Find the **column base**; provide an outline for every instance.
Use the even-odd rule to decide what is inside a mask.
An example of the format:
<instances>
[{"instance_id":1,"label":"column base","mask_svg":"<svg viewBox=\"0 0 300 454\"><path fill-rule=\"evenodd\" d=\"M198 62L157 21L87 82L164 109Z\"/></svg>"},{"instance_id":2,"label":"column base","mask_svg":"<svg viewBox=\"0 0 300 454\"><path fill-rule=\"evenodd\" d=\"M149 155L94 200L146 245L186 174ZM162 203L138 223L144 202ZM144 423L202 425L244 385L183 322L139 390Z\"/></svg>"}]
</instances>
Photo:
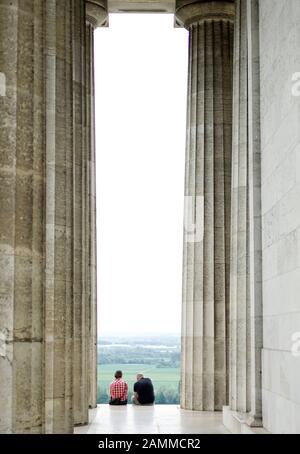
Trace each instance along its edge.
<instances>
[{"instance_id":1,"label":"column base","mask_svg":"<svg viewBox=\"0 0 300 454\"><path fill-rule=\"evenodd\" d=\"M270 434L267 430L263 428L262 424L262 420L259 418L254 418L252 415L248 414L241 413L231 410L229 406L223 406L223 425L233 434Z\"/></svg>"}]
</instances>

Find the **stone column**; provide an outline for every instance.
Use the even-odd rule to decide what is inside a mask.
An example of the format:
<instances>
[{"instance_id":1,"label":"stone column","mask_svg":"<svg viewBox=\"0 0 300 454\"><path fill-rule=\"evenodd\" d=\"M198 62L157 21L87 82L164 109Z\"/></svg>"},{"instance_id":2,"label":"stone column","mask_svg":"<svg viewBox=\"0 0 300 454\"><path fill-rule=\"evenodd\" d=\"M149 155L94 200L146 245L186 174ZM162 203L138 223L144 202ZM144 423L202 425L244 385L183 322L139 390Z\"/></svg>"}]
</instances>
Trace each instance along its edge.
<instances>
[{"instance_id":1,"label":"stone column","mask_svg":"<svg viewBox=\"0 0 300 454\"><path fill-rule=\"evenodd\" d=\"M93 84L91 65L91 37L86 28L85 4L83 0L48 0L44 2L30 0L22 2L12 0L0 2L0 62L1 82L5 81L6 87L1 86L0 107L0 141L2 153L0 172L0 267L1 271L0 292L0 372L3 382L0 392L0 433L71 433L75 422L86 423L90 397L95 406L95 393L90 392L89 377L93 376L93 386L96 386L95 341L96 337L94 181L90 170L94 147L91 95ZM92 10L99 6L103 2L93 1ZM94 352L90 360L90 349Z\"/></svg>"},{"instance_id":2,"label":"stone column","mask_svg":"<svg viewBox=\"0 0 300 454\"><path fill-rule=\"evenodd\" d=\"M86 59L85 36L85 1L74 3L76 13L73 25L74 29L73 38L73 56L74 60L73 75L73 119L74 143L73 151L74 155L74 169L73 224L74 233L73 242L73 255L74 277L73 285L74 305L74 317L73 322L74 344L73 381L73 393L74 421L75 425L88 423L88 390L87 381L88 377L87 348L88 337L87 328L88 320L87 308L86 251L85 236L88 225L86 215L86 169L87 165L86 130L86 84L85 63Z\"/></svg>"},{"instance_id":3,"label":"stone column","mask_svg":"<svg viewBox=\"0 0 300 454\"><path fill-rule=\"evenodd\" d=\"M42 433L44 424L43 375L43 345L44 335L43 312L43 267L44 221L43 210L44 198L45 164L44 89L44 60L42 44L43 28L43 3L30 0L25 2L11 1L0 1L0 70L6 83L0 101L0 147L1 151L0 174L0 364L1 385L0 390L0 433Z\"/></svg>"},{"instance_id":4,"label":"stone column","mask_svg":"<svg viewBox=\"0 0 300 454\"><path fill-rule=\"evenodd\" d=\"M96 189L95 134L95 100L94 95L95 91L94 68L94 31L97 27L106 26L108 18L107 9L107 1L102 0L94 1L90 1L86 0L86 24L85 33L86 61L85 65L86 77L86 148L87 152L86 157L86 186L85 190L87 227L85 240L86 244L86 259L87 303L87 331L88 341L86 346L87 350L88 375L87 379L88 393L88 404L90 408L96 407L97 403L97 290L96 255Z\"/></svg>"},{"instance_id":5,"label":"stone column","mask_svg":"<svg viewBox=\"0 0 300 454\"><path fill-rule=\"evenodd\" d=\"M231 181L232 125L232 67L234 4L228 1L221 2L177 1L176 8L176 21L189 29L189 70L185 193L186 199L186 213L184 243L182 330L182 367L181 406L186 409L201 410L221 410L228 398L228 347L229 281Z\"/></svg>"},{"instance_id":6,"label":"stone column","mask_svg":"<svg viewBox=\"0 0 300 454\"><path fill-rule=\"evenodd\" d=\"M105 24L107 19L106 1L100 0L87 1L75 3L75 8L78 12L75 17L73 47L74 58L73 87L74 108L73 127L75 136L74 149L74 240L73 244L74 248L74 339L73 387L74 421L76 425L88 423L88 408L97 406L97 305L96 282L96 211L95 168L94 105L94 29Z\"/></svg>"},{"instance_id":7,"label":"stone column","mask_svg":"<svg viewBox=\"0 0 300 454\"><path fill-rule=\"evenodd\" d=\"M44 4L45 30L45 128L45 165L46 179L44 206L45 220L44 243L45 265L44 320L44 337L45 361L44 365L45 433L72 433L74 424L73 411L73 301L73 282L74 278L73 257L73 241L74 233L73 220L74 162L73 97L73 70L77 63L73 58L72 38L74 34L73 23L77 20L78 12L73 7L79 2L48 0Z\"/></svg>"},{"instance_id":8,"label":"stone column","mask_svg":"<svg viewBox=\"0 0 300 454\"><path fill-rule=\"evenodd\" d=\"M247 28L245 26L246 22L247 8L246 2L238 0L236 4L236 14L234 48L234 93L233 116L233 151L231 237L230 295L230 402L232 409L247 412L250 406L250 305L249 264L249 233L248 178L248 95Z\"/></svg>"},{"instance_id":9,"label":"stone column","mask_svg":"<svg viewBox=\"0 0 300 454\"><path fill-rule=\"evenodd\" d=\"M86 26L86 111L87 124L86 145L87 152L86 183L86 217L88 226L85 239L86 243L87 287L87 318L88 322L87 329L88 333L87 354L87 359L89 368L88 383L88 393L89 407L94 408L97 404L97 298L96 275L96 212L95 163L94 106L94 38L93 25L87 21Z\"/></svg>"},{"instance_id":10,"label":"stone column","mask_svg":"<svg viewBox=\"0 0 300 454\"><path fill-rule=\"evenodd\" d=\"M251 345L251 388L250 397L251 402L250 417L247 423L253 426L262 426L262 359L263 337L263 308L262 285L262 226L261 203L261 128L260 105L260 61L259 54L260 50L259 39L259 0L247 0L248 34L248 110L249 124L248 128L249 148L249 157L248 161L249 169L249 270L250 297Z\"/></svg>"},{"instance_id":11,"label":"stone column","mask_svg":"<svg viewBox=\"0 0 300 454\"><path fill-rule=\"evenodd\" d=\"M87 158L86 177L86 193L85 191L87 212L86 217L88 223L88 227L86 231L86 248L87 254L86 258L87 270L87 318L88 322L87 329L88 334L87 351L88 373L88 400L90 409L96 407L97 403L97 290L96 255L96 183L95 128L95 102L94 95L95 91L94 68L94 30L98 27L107 25L108 14L107 13L107 1L102 0L94 1L90 1L86 0L86 106L86 126L87 130L86 139Z\"/></svg>"},{"instance_id":12,"label":"stone column","mask_svg":"<svg viewBox=\"0 0 300 454\"><path fill-rule=\"evenodd\" d=\"M236 0L236 14L234 48L233 107L233 155L232 180L231 243L230 290L230 397L229 401L230 409L240 414L239 418L251 425L261 425L261 349L262 345L261 244L260 160L260 122L259 99L259 52L258 29L258 0Z\"/></svg>"}]
</instances>

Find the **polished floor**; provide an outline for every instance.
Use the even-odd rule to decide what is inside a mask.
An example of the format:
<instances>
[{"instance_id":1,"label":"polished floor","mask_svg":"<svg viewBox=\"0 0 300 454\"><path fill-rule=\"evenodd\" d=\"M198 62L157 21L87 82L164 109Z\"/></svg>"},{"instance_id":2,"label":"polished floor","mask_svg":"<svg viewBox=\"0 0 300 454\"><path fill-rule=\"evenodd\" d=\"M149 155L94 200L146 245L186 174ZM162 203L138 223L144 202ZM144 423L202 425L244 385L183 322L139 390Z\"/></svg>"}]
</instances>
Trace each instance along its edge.
<instances>
[{"instance_id":1,"label":"polished floor","mask_svg":"<svg viewBox=\"0 0 300 454\"><path fill-rule=\"evenodd\" d=\"M95 409L90 411L90 421L89 425L75 428L75 434L224 434L228 433L222 423L222 412L200 412L184 410L180 409L177 405L159 405L143 407L133 406L131 404L125 407L112 407L108 405L100 405Z\"/></svg>"}]
</instances>

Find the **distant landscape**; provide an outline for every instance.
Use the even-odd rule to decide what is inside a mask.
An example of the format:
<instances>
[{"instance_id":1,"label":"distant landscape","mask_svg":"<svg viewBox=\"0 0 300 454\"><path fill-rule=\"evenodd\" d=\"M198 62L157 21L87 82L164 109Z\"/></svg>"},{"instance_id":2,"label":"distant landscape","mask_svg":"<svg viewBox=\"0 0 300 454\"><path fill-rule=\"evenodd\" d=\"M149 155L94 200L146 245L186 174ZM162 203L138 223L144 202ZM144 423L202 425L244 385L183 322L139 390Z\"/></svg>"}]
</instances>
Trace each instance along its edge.
<instances>
[{"instance_id":1,"label":"distant landscape","mask_svg":"<svg viewBox=\"0 0 300 454\"><path fill-rule=\"evenodd\" d=\"M98 403L108 403L109 399L109 386L116 370L121 369L125 379L129 386L129 402L133 393L133 385L135 381L135 377L137 373L143 373L145 377L151 378L154 386L157 404L179 404L180 392L180 335L149 335L147 336L109 336L101 338L98 343Z\"/></svg>"}]
</instances>

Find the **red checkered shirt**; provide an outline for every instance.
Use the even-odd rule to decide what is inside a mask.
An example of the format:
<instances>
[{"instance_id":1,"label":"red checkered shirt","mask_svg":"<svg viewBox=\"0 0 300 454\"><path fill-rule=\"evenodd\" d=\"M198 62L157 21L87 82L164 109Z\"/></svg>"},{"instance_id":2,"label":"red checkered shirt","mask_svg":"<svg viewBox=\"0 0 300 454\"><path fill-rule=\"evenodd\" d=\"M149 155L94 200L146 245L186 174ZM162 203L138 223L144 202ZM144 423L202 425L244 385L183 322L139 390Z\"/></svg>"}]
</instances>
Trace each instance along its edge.
<instances>
[{"instance_id":1,"label":"red checkered shirt","mask_svg":"<svg viewBox=\"0 0 300 454\"><path fill-rule=\"evenodd\" d=\"M116 379L111 383L110 388L110 394L112 399L114 399L118 398L122 401L123 401L127 400L128 394L128 386L126 382L122 379Z\"/></svg>"}]
</instances>

